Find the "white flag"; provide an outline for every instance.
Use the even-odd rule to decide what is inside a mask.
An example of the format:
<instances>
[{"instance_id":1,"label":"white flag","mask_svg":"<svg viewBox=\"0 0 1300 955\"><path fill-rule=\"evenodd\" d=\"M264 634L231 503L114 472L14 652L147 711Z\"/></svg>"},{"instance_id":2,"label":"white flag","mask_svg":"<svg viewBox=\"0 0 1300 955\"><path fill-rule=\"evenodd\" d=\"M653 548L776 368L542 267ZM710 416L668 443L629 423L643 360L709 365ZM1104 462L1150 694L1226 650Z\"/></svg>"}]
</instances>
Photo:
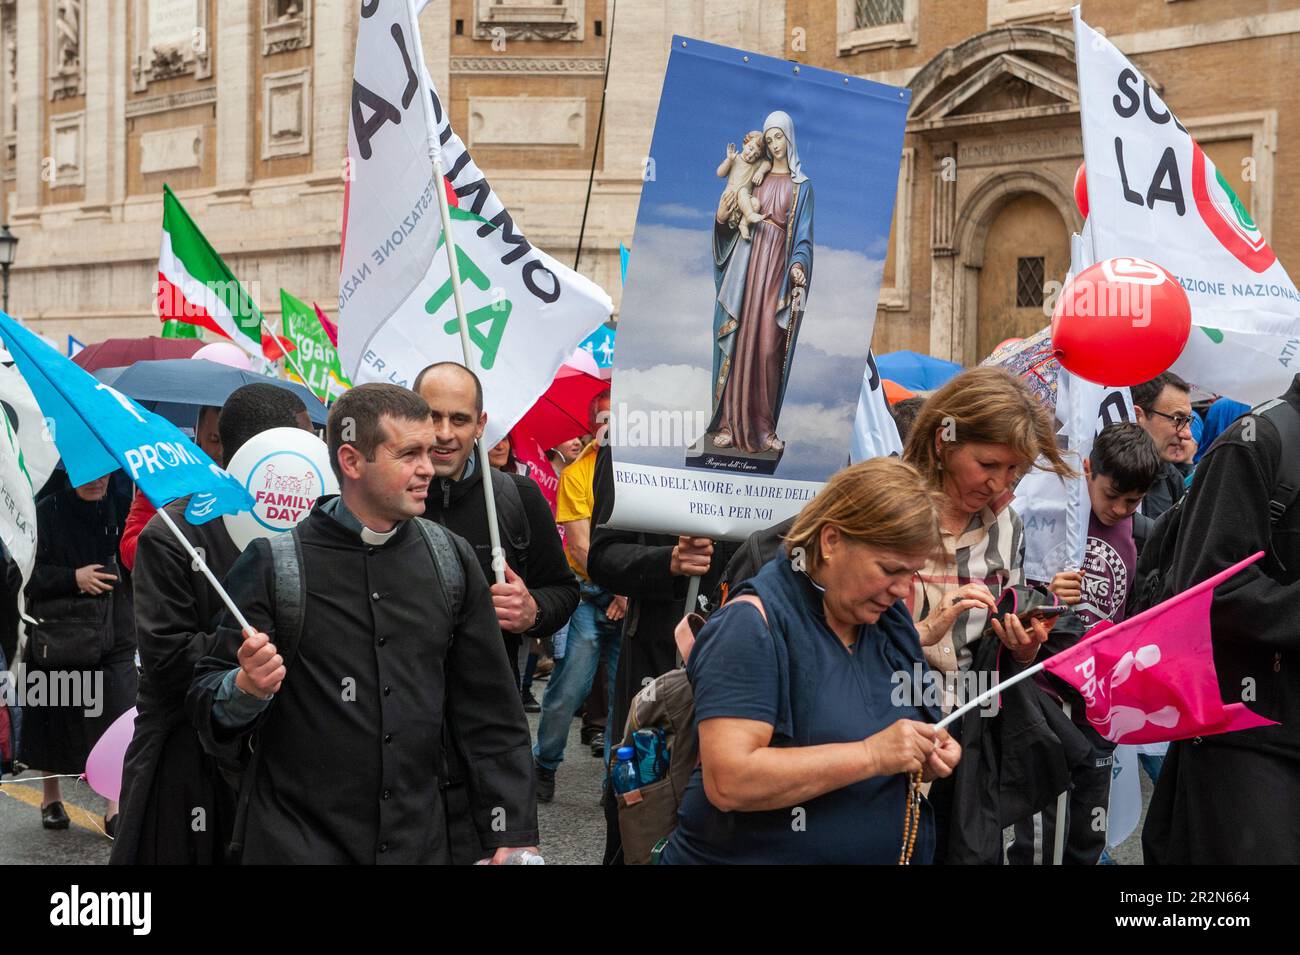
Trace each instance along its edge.
<instances>
[{"instance_id":1,"label":"white flag","mask_svg":"<svg viewBox=\"0 0 1300 955\"><path fill-rule=\"evenodd\" d=\"M339 295L340 354L344 370L357 382L355 370L367 345L381 324L401 307L430 269L441 231L435 190L442 187L433 170L429 115L431 101L422 59L419 35L410 3L401 1L361 6L351 98Z\"/></svg>"},{"instance_id":2,"label":"white flag","mask_svg":"<svg viewBox=\"0 0 1300 955\"><path fill-rule=\"evenodd\" d=\"M33 566L37 539L37 526L34 493L40 487L29 472L18 435L5 408L0 410L0 539L20 570L24 582L29 578ZM9 405L25 391L30 399L30 391L15 368L11 366L0 366L0 397L5 405ZM40 445L38 430L35 444ZM48 478L48 471L41 482Z\"/></svg>"},{"instance_id":3,"label":"white flag","mask_svg":"<svg viewBox=\"0 0 1300 955\"><path fill-rule=\"evenodd\" d=\"M1122 255L1148 258L1178 277L1190 300L1194 327L1188 344L1173 369L1200 387L1250 403L1283 393L1297 370L1294 360L1300 352L1300 294L1231 186L1229 175L1220 172L1138 70L1108 40L1084 23L1075 7L1075 42L1094 260Z\"/></svg>"},{"instance_id":4,"label":"white flag","mask_svg":"<svg viewBox=\"0 0 1300 955\"><path fill-rule=\"evenodd\" d=\"M456 193L459 210L452 209L452 227L476 371L483 383L488 422L483 439L489 446L499 441L548 388L559 368L585 338L608 319L614 305L603 289L531 245L515 226L514 221L454 130L423 63L417 63L428 98L430 140L440 145L444 175ZM409 387L420 370L435 361L464 361L446 256L435 225L430 248L438 251L426 265L418 283L394 308L359 307L345 318L344 306L373 278L373 269L359 283L345 266L340 279L340 356L354 384L381 380ZM354 225L364 219L368 235L397 237L402 220L391 211L419 207L426 201L422 188L409 180L385 183L390 193L387 210L381 203L358 201L354 182L344 253L354 238ZM370 248L360 247L354 262L365 272ZM423 122L412 109L403 113L402 123ZM393 56L391 37L383 55ZM426 216L438 216L437 209L430 205ZM395 198L400 188L405 201Z\"/></svg>"},{"instance_id":5,"label":"white flag","mask_svg":"<svg viewBox=\"0 0 1300 955\"><path fill-rule=\"evenodd\" d=\"M884 394L883 382L877 368L873 352L869 351L855 418L850 460L855 463L877 457L894 455L901 456L903 451L901 438Z\"/></svg>"}]
</instances>

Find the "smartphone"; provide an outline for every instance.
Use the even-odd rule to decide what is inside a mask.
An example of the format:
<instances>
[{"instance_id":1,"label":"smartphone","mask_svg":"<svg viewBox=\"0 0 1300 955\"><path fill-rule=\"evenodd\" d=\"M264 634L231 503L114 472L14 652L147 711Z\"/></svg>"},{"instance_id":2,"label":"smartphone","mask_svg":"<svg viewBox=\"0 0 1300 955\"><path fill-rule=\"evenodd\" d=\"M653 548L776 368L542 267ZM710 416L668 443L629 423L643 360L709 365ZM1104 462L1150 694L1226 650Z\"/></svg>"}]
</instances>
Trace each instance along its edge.
<instances>
[{"instance_id":1,"label":"smartphone","mask_svg":"<svg viewBox=\"0 0 1300 955\"><path fill-rule=\"evenodd\" d=\"M1022 625L1029 626L1033 620L1053 620L1066 612L1068 608L1064 606L1041 606L1018 614L1017 615Z\"/></svg>"}]
</instances>

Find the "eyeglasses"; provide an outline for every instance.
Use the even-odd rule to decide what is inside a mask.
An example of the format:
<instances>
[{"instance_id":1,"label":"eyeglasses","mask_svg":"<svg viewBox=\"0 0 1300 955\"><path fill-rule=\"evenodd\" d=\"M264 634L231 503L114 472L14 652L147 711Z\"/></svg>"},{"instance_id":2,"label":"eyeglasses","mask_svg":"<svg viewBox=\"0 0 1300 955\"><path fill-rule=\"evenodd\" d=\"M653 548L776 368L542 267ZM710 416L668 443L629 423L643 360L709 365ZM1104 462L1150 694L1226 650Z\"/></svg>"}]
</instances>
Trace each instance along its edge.
<instances>
[{"instance_id":1,"label":"eyeglasses","mask_svg":"<svg viewBox=\"0 0 1300 955\"><path fill-rule=\"evenodd\" d=\"M1193 416L1181 413L1172 414L1152 410L1147 412L1150 415L1155 415L1160 417L1169 419L1174 425L1176 432L1181 431L1189 427Z\"/></svg>"}]
</instances>

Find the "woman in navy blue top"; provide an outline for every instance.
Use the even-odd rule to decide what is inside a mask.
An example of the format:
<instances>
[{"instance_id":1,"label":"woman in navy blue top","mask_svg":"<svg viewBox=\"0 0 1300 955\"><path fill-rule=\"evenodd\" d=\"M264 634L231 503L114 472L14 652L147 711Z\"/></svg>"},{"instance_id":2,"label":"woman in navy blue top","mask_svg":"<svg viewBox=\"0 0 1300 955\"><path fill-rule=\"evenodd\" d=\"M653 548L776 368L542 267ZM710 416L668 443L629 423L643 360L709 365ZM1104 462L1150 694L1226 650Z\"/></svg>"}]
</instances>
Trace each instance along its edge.
<instances>
[{"instance_id":1,"label":"woman in navy blue top","mask_svg":"<svg viewBox=\"0 0 1300 955\"><path fill-rule=\"evenodd\" d=\"M960 746L944 731L934 729L938 708L922 691L930 685L917 633L901 600L910 593L913 575L940 544L938 504L915 468L891 457L857 464L836 474L798 517L780 554L744 585L701 631L686 668L694 694L701 760L684 795L677 826L662 854L662 863L898 863L902 854L910 774L920 771L926 780L951 774L960 757ZM935 827L924 800L911 861L931 861Z\"/></svg>"}]
</instances>

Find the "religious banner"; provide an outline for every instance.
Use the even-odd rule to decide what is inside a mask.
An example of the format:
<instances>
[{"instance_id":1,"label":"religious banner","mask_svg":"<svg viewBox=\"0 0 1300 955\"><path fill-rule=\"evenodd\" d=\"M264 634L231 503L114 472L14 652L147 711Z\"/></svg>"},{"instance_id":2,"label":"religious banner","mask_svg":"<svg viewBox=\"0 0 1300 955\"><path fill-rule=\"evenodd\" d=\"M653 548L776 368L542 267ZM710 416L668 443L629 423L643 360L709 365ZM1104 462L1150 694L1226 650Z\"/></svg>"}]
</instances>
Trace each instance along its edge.
<instances>
[{"instance_id":1,"label":"religious banner","mask_svg":"<svg viewBox=\"0 0 1300 955\"><path fill-rule=\"evenodd\" d=\"M878 370L873 353L868 351L866 370L863 375L854 423L851 453L851 461L855 463L875 457L890 456L902 456L903 444L884 393L882 378Z\"/></svg>"},{"instance_id":2,"label":"religious banner","mask_svg":"<svg viewBox=\"0 0 1300 955\"><path fill-rule=\"evenodd\" d=\"M1147 258L1177 276L1190 301L1195 329L1173 370L1205 389L1251 403L1284 393L1300 365L1300 294L1233 187L1232 180L1243 175L1242 169L1218 170L1141 72L1112 44L1083 21L1075 7L1075 38L1093 261L1119 256Z\"/></svg>"},{"instance_id":3,"label":"religious banner","mask_svg":"<svg viewBox=\"0 0 1300 955\"><path fill-rule=\"evenodd\" d=\"M639 530L738 539L796 513L850 457L855 418L891 226L909 92L871 81L674 36L646 169L620 317L610 428L617 491L612 525Z\"/></svg>"}]
</instances>

